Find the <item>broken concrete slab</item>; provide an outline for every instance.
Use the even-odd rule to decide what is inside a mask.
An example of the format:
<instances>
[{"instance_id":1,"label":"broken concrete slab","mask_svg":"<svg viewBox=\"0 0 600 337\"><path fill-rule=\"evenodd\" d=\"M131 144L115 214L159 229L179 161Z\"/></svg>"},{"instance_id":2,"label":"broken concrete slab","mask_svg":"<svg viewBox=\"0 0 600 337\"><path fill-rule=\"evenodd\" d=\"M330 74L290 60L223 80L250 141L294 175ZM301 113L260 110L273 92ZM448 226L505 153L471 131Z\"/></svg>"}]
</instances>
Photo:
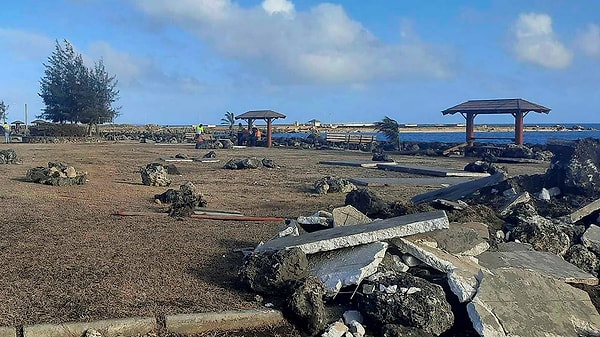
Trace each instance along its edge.
<instances>
[{"instance_id":1,"label":"broken concrete slab","mask_svg":"<svg viewBox=\"0 0 600 337\"><path fill-rule=\"evenodd\" d=\"M598 279L592 275L567 262L561 257L548 252L534 251L491 252L487 251L477 256L480 265L493 271L502 268L516 268L533 270L543 275L571 283L579 283L591 285L598 285Z\"/></svg>"},{"instance_id":2,"label":"broken concrete slab","mask_svg":"<svg viewBox=\"0 0 600 337\"><path fill-rule=\"evenodd\" d=\"M378 165L394 165L397 163L393 162L383 163L379 162L369 161L320 161L319 164L327 165L342 166L360 167L369 168L377 168Z\"/></svg>"},{"instance_id":3,"label":"broken concrete slab","mask_svg":"<svg viewBox=\"0 0 600 337\"><path fill-rule=\"evenodd\" d=\"M452 222L448 229L443 229L414 235L409 238L426 243L434 243L430 246L436 247L446 252L457 255L474 256L478 255L489 249L489 233L488 226L482 223L471 222L469 223L458 223Z\"/></svg>"},{"instance_id":4,"label":"broken concrete slab","mask_svg":"<svg viewBox=\"0 0 600 337\"><path fill-rule=\"evenodd\" d=\"M396 246L402 251L416 257L425 264L441 272L447 273L448 279L448 283L452 292L456 295L461 303L468 301L475 295L482 276L481 268L473 259L466 257L459 257L429 245L414 236L408 236L410 237L396 238L389 241Z\"/></svg>"},{"instance_id":5,"label":"broken concrete slab","mask_svg":"<svg viewBox=\"0 0 600 337\"><path fill-rule=\"evenodd\" d=\"M416 186L450 186L472 180L472 177L416 177L414 178L348 178L348 180L356 185L361 186L377 187L378 186L393 186L397 185Z\"/></svg>"},{"instance_id":6,"label":"broken concrete slab","mask_svg":"<svg viewBox=\"0 0 600 337\"><path fill-rule=\"evenodd\" d=\"M589 249L597 254L600 254L600 227L595 225L591 225L584 233L581 238L583 245Z\"/></svg>"},{"instance_id":7,"label":"broken concrete slab","mask_svg":"<svg viewBox=\"0 0 600 337\"><path fill-rule=\"evenodd\" d=\"M485 177L489 176L489 173L472 172L461 170L444 168L442 167L434 167L418 166L408 165L396 163L396 165L391 165L383 163L384 164L378 164L376 168L398 172L418 174L434 176L441 177Z\"/></svg>"},{"instance_id":8,"label":"broken concrete slab","mask_svg":"<svg viewBox=\"0 0 600 337\"><path fill-rule=\"evenodd\" d=\"M572 223L574 223L595 212L599 210L600 210L600 199L598 199L585 206L578 209L569 215L569 217Z\"/></svg>"},{"instance_id":9,"label":"broken concrete slab","mask_svg":"<svg viewBox=\"0 0 600 337\"><path fill-rule=\"evenodd\" d=\"M486 177L473 180L452 186L421 194L414 197L411 200L414 204L418 204L433 201L431 200L438 199L457 200L472 194L482 188L495 185L503 181L507 178L504 172L500 172L493 175Z\"/></svg>"},{"instance_id":10,"label":"broken concrete slab","mask_svg":"<svg viewBox=\"0 0 600 337\"><path fill-rule=\"evenodd\" d=\"M332 211L333 217L333 227L364 224L372 222L373 220L349 204L348 206L340 207L336 208Z\"/></svg>"},{"instance_id":11,"label":"broken concrete slab","mask_svg":"<svg viewBox=\"0 0 600 337\"><path fill-rule=\"evenodd\" d=\"M502 216L506 215L516 206L522 203L530 202L531 198L530 194L526 191L521 193L512 195L513 196L509 196L504 205L500 207L499 212Z\"/></svg>"},{"instance_id":12,"label":"broken concrete slab","mask_svg":"<svg viewBox=\"0 0 600 337\"><path fill-rule=\"evenodd\" d=\"M477 293L472 302L467 305L467 311L475 329L481 336L519 336L538 337L559 336L563 337L592 336L597 334L579 334L578 331L592 333L600 327L600 317L586 292L568 285L559 280L539 274L534 271L514 268L496 269L491 273L485 272Z\"/></svg>"},{"instance_id":13,"label":"broken concrete slab","mask_svg":"<svg viewBox=\"0 0 600 337\"><path fill-rule=\"evenodd\" d=\"M406 215L372 222L361 226L345 226L332 228L305 234L297 237L284 237L271 240L256 248L257 252L287 249L297 247L307 254L312 254L347 247L356 246L368 243L387 240L392 238L401 237L444 228L448 228L449 224L445 211L428 212Z\"/></svg>"},{"instance_id":14,"label":"broken concrete slab","mask_svg":"<svg viewBox=\"0 0 600 337\"><path fill-rule=\"evenodd\" d=\"M309 255L309 274L318 277L325 285L328 297L335 297L342 287L353 285L358 286L363 279L375 273L387 250L388 244L384 242L375 242L369 244Z\"/></svg>"}]
</instances>

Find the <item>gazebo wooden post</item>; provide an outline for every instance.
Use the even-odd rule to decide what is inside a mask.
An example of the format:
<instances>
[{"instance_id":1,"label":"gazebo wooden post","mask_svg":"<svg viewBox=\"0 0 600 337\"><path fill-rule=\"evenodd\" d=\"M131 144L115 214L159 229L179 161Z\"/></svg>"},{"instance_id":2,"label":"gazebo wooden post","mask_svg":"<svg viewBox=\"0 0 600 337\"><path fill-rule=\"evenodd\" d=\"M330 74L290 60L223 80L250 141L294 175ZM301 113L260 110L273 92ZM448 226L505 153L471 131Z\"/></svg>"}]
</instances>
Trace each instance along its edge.
<instances>
[{"instance_id":1,"label":"gazebo wooden post","mask_svg":"<svg viewBox=\"0 0 600 337\"><path fill-rule=\"evenodd\" d=\"M269 149L272 145L272 118L268 118L266 119L267 123L267 146Z\"/></svg>"},{"instance_id":2,"label":"gazebo wooden post","mask_svg":"<svg viewBox=\"0 0 600 337\"><path fill-rule=\"evenodd\" d=\"M253 126L254 119L249 118L247 119L248 123L248 130L250 133Z\"/></svg>"},{"instance_id":3,"label":"gazebo wooden post","mask_svg":"<svg viewBox=\"0 0 600 337\"><path fill-rule=\"evenodd\" d=\"M523 145L524 141L524 113L521 111L519 111L514 114L513 114L515 118L515 144L519 145Z\"/></svg>"},{"instance_id":4,"label":"gazebo wooden post","mask_svg":"<svg viewBox=\"0 0 600 337\"><path fill-rule=\"evenodd\" d=\"M466 142L470 145L468 146L473 146L474 140L474 119L476 115L472 112L467 112L466 115Z\"/></svg>"}]
</instances>

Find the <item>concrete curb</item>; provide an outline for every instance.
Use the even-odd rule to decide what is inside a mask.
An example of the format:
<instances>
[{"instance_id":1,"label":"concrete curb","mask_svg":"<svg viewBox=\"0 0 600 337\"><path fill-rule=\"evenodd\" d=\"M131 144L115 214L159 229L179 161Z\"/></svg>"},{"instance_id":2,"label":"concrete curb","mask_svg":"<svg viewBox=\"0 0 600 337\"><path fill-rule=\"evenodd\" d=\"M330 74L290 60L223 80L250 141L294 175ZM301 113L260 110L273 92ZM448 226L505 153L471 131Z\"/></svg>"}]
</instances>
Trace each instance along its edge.
<instances>
[{"instance_id":1,"label":"concrete curb","mask_svg":"<svg viewBox=\"0 0 600 337\"><path fill-rule=\"evenodd\" d=\"M192 334L219 330L223 331L246 328L255 328L279 324L285 321L283 315L280 311L271 309L249 309L247 310L171 315L165 317L166 331L170 333ZM69 322L61 324L38 324L23 327L23 337L66 337L81 336L89 329L94 329L101 333L103 337L117 337L142 335L150 332L162 330L161 323L157 322L157 318L148 318L139 317L135 318L114 319L88 322ZM15 337L19 336L15 327L0 327L0 337Z\"/></svg>"},{"instance_id":2,"label":"concrete curb","mask_svg":"<svg viewBox=\"0 0 600 337\"><path fill-rule=\"evenodd\" d=\"M88 329L94 329L101 333L103 337L131 336L142 335L157 329L157 323L155 318L128 318L124 319L118 319L88 322L75 322L59 324L40 324L23 327L23 337L57 337L80 336Z\"/></svg>"},{"instance_id":3,"label":"concrete curb","mask_svg":"<svg viewBox=\"0 0 600 337\"><path fill-rule=\"evenodd\" d=\"M166 316L166 329L168 333L189 334L193 334L217 330L231 330L245 328L253 328L278 324L284 321L282 313L277 310L243 310L239 311L228 311L217 313L203 313L174 315Z\"/></svg>"}]
</instances>

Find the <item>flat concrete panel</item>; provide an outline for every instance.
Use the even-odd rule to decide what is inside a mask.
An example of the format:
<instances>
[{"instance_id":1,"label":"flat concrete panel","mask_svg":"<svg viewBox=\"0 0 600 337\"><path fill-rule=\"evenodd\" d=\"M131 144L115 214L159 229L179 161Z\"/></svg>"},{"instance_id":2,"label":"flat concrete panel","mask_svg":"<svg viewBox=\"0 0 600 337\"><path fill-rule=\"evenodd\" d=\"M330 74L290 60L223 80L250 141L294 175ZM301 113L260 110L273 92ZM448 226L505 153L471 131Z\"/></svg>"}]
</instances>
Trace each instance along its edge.
<instances>
[{"instance_id":1,"label":"flat concrete panel","mask_svg":"<svg viewBox=\"0 0 600 337\"><path fill-rule=\"evenodd\" d=\"M319 164L327 165L342 166L359 167L372 168L376 168L377 166L380 162L368 161L320 161Z\"/></svg>"},{"instance_id":2,"label":"flat concrete panel","mask_svg":"<svg viewBox=\"0 0 600 337\"><path fill-rule=\"evenodd\" d=\"M81 336L88 329L94 329L101 333L103 337L131 336L142 335L156 330L156 322L155 318L128 318L126 319L120 319L86 322L72 322L60 324L41 324L24 327L24 337L52 337Z\"/></svg>"},{"instance_id":3,"label":"flat concrete panel","mask_svg":"<svg viewBox=\"0 0 600 337\"><path fill-rule=\"evenodd\" d=\"M432 201L436 199L443 199L455 201L470 195L482 188L495 185L505 180L507 176L501 172L490 176L473 180L448 187L425 193L414 196L411 200L414 204L418 204Z\"/></svg>"},{"instance_id":4,"label":"flat concrete panel","mask_svg":"<svg viewBox=\"0 0 600 337\"><path fill-rule=\"evenodd\" d=\"M397 163L396 165L377 165L377 168L398 172L418 174L434 176L443 177L486 177L490 175L488 173L470 172L462 170L444 168L432 167L420 166L406 165Z\"/></svg>"},{"instance_id":5,"label":"flat concrete panel","mask_svg":"<svg viewBox=\"0 0 600 337\"><path fill-rule=\"evenodd\" d=\"M444 228L448 228L449 224L445 211L434 211L430 212L413 214L381 220L375 221L368 224L353 226L344 226L331 228L301 235L297 237L284 237L271 240L256 248L255 252L279 250L297 247L301 249L304 253L309 254L365 244L378 241L383 241L388 239L416 234Z\"/></svg>"},{"instance_id":6,"label":"flat concrete panel","mask_svg":"<svg viewBox=\"0 0 600 337\"><path fill-rule=\"evenodd\" d=\"M363 279L375 273L380 263L383 259L388 246L386 242L375 242L369 244L309 255L309 274L318 277L325 285L328 297L334 297L342 287L353 285L358 286Z\"/></svg>"},{"instance_id":7,"label":"flat concrete panel","mask_svg":"<svg viewBox=\"0 0 600 337\"><path fill-rule=\"evenodd\" d=\"M570 214L570 219L572 223L576 222L589 215L596 211L600 210L600 199L598 199L587 205L577 210Z\"/></svg>"},{"instance_id":8,"label":"flat concrete panel","mask_svg":"<svg viewBox=\"0 0 600 337\"><path fill-rule=\"evenodd\" d=\"M225 331L246 328L252 328L270 326L281 324L284 320L282 313L276 310L244 310L242 311L229 311L217 313L203 313L172 315L166 316L166 324L167 332L179 334L197 334L209 331Z\"/></svg>"},{"instance_id":9,"label":"flat concrete panel","mask_svg":"<svg viewBox=\"0 0 600 337\"><path fill-rule=\"evenodd\" d=\"M487 251L477 256L480 265L491 270L502 268L516 268L533 270L543 275L571 283L580 283L594 285L598 285L598 279L592 275L567 262L560 257L551 253L538 251L523 251L501 252L491 252Z\"/></svg>"},{"instance_id":10,"label":"flat concrete panel","mask_svg":"<svg viewBox=\"0 0 600 337\"><path fill-rule=\"evenodd\" d=\"M472 180L474 178L464 177L435 177L431 178L421 177L416 178L348 178L349 181L359 186L391 186L395 185L418 186L443 186L454 185Z\"/></svg>"},{"instance_id":11,"label":"flat concrete panel","mask_svg":"<svg viewBox=\"0 0 600 337\"><path fill-rule=\"evenodd\" d=\"M483 278L477 293L472 302L467 305L468 314L473 323L474 328L483 336L571 337L584 336L596 336L600 327L600 318L587 293L553 278L544 276L533 271L513 268L496 269L491 273L484 273Z\"/></svg>"}]
</instances>

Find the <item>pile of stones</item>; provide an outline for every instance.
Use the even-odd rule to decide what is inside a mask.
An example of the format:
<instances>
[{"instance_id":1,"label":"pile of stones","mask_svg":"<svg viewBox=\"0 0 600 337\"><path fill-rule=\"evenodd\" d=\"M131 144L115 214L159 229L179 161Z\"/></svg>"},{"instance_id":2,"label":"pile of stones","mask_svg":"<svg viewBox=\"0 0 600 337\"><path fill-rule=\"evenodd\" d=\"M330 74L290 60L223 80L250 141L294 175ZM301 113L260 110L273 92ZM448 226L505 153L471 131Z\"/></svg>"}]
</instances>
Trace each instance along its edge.
<instances>
[{"instance_id":1,"label":"pile of stones","mask_svg":"<svg viewBox=\"0 0 600 337\"><path fill-rule=\"evenodd\" d=\"M50 185L58 186L81 185L87 181L87 172L79 172L73 167L63 163L59 163L49 162L47 167L37 167L27 170L25 180L27 181Z\"/></svg>"}]
</instances>

